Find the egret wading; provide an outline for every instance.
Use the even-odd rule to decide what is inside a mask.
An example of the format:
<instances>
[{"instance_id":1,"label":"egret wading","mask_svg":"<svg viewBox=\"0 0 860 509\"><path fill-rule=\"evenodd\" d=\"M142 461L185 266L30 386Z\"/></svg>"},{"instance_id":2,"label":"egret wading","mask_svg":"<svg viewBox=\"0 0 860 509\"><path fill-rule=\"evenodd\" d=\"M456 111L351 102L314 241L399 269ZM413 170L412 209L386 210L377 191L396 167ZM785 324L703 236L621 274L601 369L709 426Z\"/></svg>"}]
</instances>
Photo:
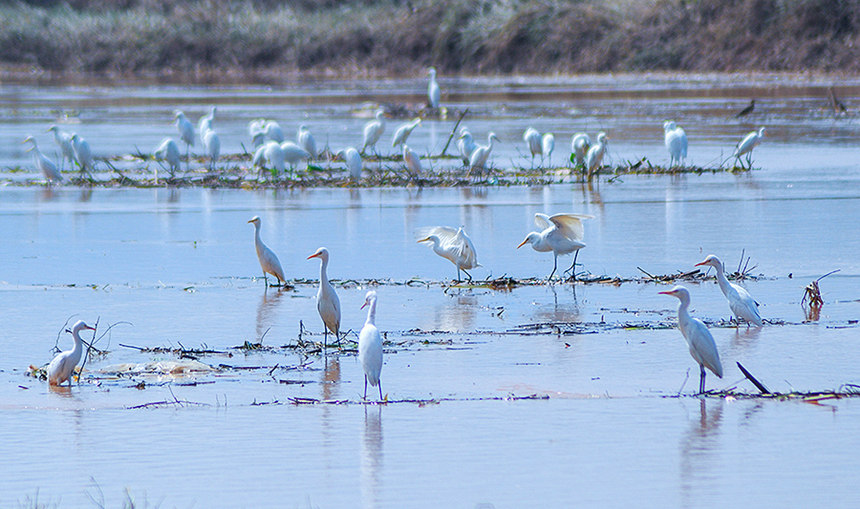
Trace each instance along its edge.
<instances>
[{"instance_id":1,"label":"egret wading","mask_svg":"<svg viewBox=\"0 0 860 509\"><path fill-rule=\"evenodd\" d=\"M381 336L375 324L377 296L376 292L372 290L367 292L365 302L360 308L369 307L366 321L359 334L358 354L365 376L364 399L367 400L367 385L377 386L379 391L379 401L383 400L380 377L383 361L383 345Z\"/></svg>"},{"instance_id":2,"label":"egret wading","mask_svg":"<svg viewBox=\"0 0 860 509\"><path fill-rule=\"evenodd\" d=\"M95 328L88 326L84 321L77 321L72 328L72 333L74 341L74 345L73 349L59 353L50 363L47 368L47 376L49 384L53 386L60 385L67 380L71 387L71 379L74 369L80 360L82 355L83 350L82 345L83 341L80 337L81 330L95 330Z\"/></svg>"},{"instance_id":3,"label":"egret wading","mask_svg":"<svg viewBox=\"0 0 860 509\"><path fill-rule=\"evenodd\" d=\"M436 79L436 70L434 67L430 67L428 71L429 78L428 89L428 103L431 108L438 109L440 105L441 95L441 90Z\"/></svg>"},{"instance_id":4,"label":"egret wading","mask_svg":"<svg viewBox=\"0 0 860 509\"><path fill-rule=\"evenodd\" d=\"M378 110L375 115L375 119L365 124L363 131L363 141L362 152L365 153L370 147L376 154L376 150L375 146L385 130L384 110Z\"/></svg>"},{"instance_id":5,"label":"egret wading","mask_svg":"<svg viewBox=\"0 0 860 509\"><path fill-rule=\"evenodd\" d=\"M677 165L683 166L687 155L688 141L685 131L680 127L678 127L674 121L667 121L663 123L664 133L664 142L667 150L670 156L670 167Z\"/></svg>"},{"instance_id":6,"label":"egret wading","mask_svg":"<svg viewBox=\"0 0 860 509\"><path fill-rule=\"evenodd\" d=\"M61 172L67 159L71 165L74 157L74 153L71 141L71 137L72 135L61 130L55 125L51 125L47 131L49 132L53 132L55 142L60 149L62 156L60 168Z\"/></svg>"},{"instance_id":7,"label":"egret wading","mask_svg":"<svg viewBox=\"0 0 860 509\"><path fill-rule=\"evenodd\" d=\"M42 174L49 184L62 181L62 176L54 163L38 149L37 142L32 136L27 136L22 143L30 142L32 146L25 150L34 152L33 157L33 161L35 166Z\"/></svg>"},{"instance_id":8,"label":"egret wading","mask_svg":"<svg viewBox=\"0 0 860 509\"><path fill-rule=\"evenodd\" d=\"M463 160L464 166L468 166L472 154L477 147L471 133L467 127L464 126L460 128L457 146L460 155Z\"/></svg>"},{"instance_id":9,"label":"egret wading","mask_svg":"<svg viewBox=\"0 0 860 509\"><path fill-rule=\"evenodd\" d=\"M214 117L216 112L216 107L212 106L209 113L201 117L198 121L198 135L202 144L205 146L206 144L204 138L207 132L213 128Z\"/></svg>"},{"instance_id":10,"label":"egret wading","mask_svg":"<svg viewBox=\"0 0 860 509\"><path fill-rule=\"evenodd\" d=\"M714 255L708 255L705 260L695 265L698 266L709 266L715 269L718 284L722 292L728 301L730 309L738 321L743 320L749 325L762 326L763 322L758 310L758 304L752 297L747 290L740 286L729 282L724 273L724 267L719 258Z\"/></svg>"},{"instance_id":11,"label":"egret wading","mask_svg":"<svg viewBox=\"0 0 860 509\"><path fill-rule=\"evenodd\" d=\"M536 129L529 127L524 131L523 137L531 156L531 167L534 168L534 160L536 155L542 155L542 142L540 133Z\"/></svg>"},{"instance_id":12,"label":"egret wading","mask_svg":"<svg viewBox=\"0 0 860 509\"><path fill-rule=\"evenodd\" d=\"M163 162L167 164L167 168L170 173L170 177L173 178L181 163L181 156L178 145L172 138L164 138L157 148L155 150L153 154L155 160L159 162ZM156 180L158 179L156 170Z\"/></svg>"},{"instance_id":13,"label":"egret wading","mask_svg":"<svg viewBox=\"0 0 860 509\"><path fill-rule=\"evenodd\" d=\"M474 174L475 172L482 173L486 166L488 160L493 148L493 141L500 141L498 137L492 131L488 136L488 145L477 145L472 154L469 163L470 169L470 173Z\"/></svg>"},{"instance_id":14,"label":"egret wading","mask_svg":"<svg viewBox=\"0 0 860 509\"><path fill-rule=\"evenodd\" d=\"M335 336L337 342L339 343L339 329L341 317L340 303L337 295L327 276L327 268L329 260L329 251L325 247L321 247L307 259L320 258L320 272L319 287L317 295L317 306L319 314L324 324L324 350L327 346L327 337L328 331L331 331Z\"/></svg>"},{"instance_id":15,"label":"egret wading","mask_svg":"<svg viewBox=\"0 0 860 509\"><path fill-rule=\"evenodd\" d=\"M551 158L554 150L555 140L553 133L545 133L541 139L542 167L544 163L544 158L546 158L548 164L551 168L552 164Z\"/></svg>"},{"instance_id":16,"label":"egret wading","mask_svg":"<svg viewBox=\"0 0 860 509\"><path fill-rule=\"evenodd\" d=\"M343 158L346 164L348 170L353 181L358 182L361 178L363 163L361 156L357 150L353 147L348 147L341 150L336 154Z\"/></svg>"},{"instance_id":17,"label":"egret wading","mask_svg":"<svg viewBox=\"0 0 860 509\"><path fill-rule=\"evenodd\" d=\"M747 166L751 168L752 164L751 160L752 150L762 141L765 134L765 127L760 127L757 131L753 131L747 134L739 143L731 157L734 157L737 165L742 155L746 155Z\"/></svg>"},{"instance_id":18,"label":"egret wading","mask_svg":"<svg viewBox=\"0 0 860 509\"><path fill-rule=\"evenodd\" d=\"M186 168L189 169L190 162L189 158L190 148L194 143L194 128L192 124L182 111L176 110L175 113L176 125L181 141L186 144Z\"/></svg>"},{"instance_id":19,"label":"egret wading","mask_svg":"<svg viewBox=\"0 0 860 509\"><path fill-rule=\"evenodd\" d=\"M73 148L74 158L80 168L82 176L85 173L90 173L94 166L94 161L91 149L87 141L77 134L73 134L70 139Z\"/></svg>"},{"instance_id":20,"label":"egret wading","mask_svg":"<svg viewBox=\"0 0 860 509\"><path fill-rule=\"evenodd\" d=\"M267 273L276 277L279 283L272 286L284 285L286 281L280 261L273 251L265 245L261 239L260 233L261 227L261 220L259 216L255 216L247 222L254 225L255 229L255 245L256 251L261 268L263 272L265 284L268 284Z\"/></svg>"},{"instance_id":21,"label":"egret wading","mask_svg":"<svg viewBox=\"0 0 860 509\"><path fill-rule=\"evenodd\" d=\"M590 137L585 133L577 133L572 136L571 143L571 150L574 156L574 160L576 165L584 167L586 155L591 145Z\"/></svg>"},{"instance_id":22,"label":"egret wading","mask_svg":"<svg viewBox=\"0 0 860 509\"><path fill-rule=\"evenodd\" d=\"M602 166L607 144L609 138L604 132L600 132L597 137L597 142L589 148L586 154L584 162L585 167L585 171L589 180L591 179L595 171L599 170Z\"/></svg>"},{"instance_id":23,"label":"egret wading","mask_svg":"<svg viewBox=\"0 0 860 509\"><path fill-rule=\"evenodd\" d=\"M402 147L403 159L405 166L411 178L415 178L420 175L422 171L422 167L419 155L407 145L405 143Z\"/></svg>"},{"instance_id":24,"label":"egret wading","mask_svg":"<svg viewBox=\"0 0 860 509\"><path fill-rule=\"evenodd\" d=\"M460 271L465 272L469 280L473 278L467 271L481 266L477 261L476 251L472 242L462 227L456 229L445 226L419 228L416 232L417 242L430 242L434 252L441 257L451 261L457 269L457 280L461 281Z\"/></svg>"},{"instance_id":25,"label":"egret wading","mask_svg":"<svg viewBox=\"0 0 860 509\"><path fill-rule=\"evenodd\" d=\"M564 273L571 272L574 280L576 276L575 271L576 260L580 249L585 247L584 239L584 228L581 220L594 218L589 215L563 213L550 216L538 212L535 216L535 223L542 231L529 233L526 237L517 247L518 249L527 243L531 243L533 250L540 252L547 252L552 251L554 255L554 267L547 280L551 279L557 269L557 256L575 252L573 263Z\"/></svg>"},{"instance_id":26,"label":"egret wading","mask_svg":"<svg viewBox=\"0 0 860 509\"><path fill-rule=\"evenodd\" d=\"M297 144L309 153L311 159L316 159L319 155L315 139L309 130L306 125L300 125L297 135Z\"/></svg>"}]
</instances>

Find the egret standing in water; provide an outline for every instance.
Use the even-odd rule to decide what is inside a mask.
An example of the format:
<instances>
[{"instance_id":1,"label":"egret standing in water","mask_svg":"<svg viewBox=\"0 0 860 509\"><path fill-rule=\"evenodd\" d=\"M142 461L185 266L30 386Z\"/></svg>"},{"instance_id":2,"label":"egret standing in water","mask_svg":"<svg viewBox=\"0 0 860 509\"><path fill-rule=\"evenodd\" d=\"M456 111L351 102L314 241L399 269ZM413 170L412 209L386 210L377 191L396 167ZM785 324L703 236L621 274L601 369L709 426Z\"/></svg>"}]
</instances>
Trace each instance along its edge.
<instances>
[{"instance_id":1,"label":"egret standing in water","mask_svg":"<svg viewBox=\"0 0 860 509\"><path fill-rule=\"evenodd\" d=\"M396 148L401 145L405 144L408 138L411 133L421 122L421 118L415 118L414 120L408 123L401 124L395 132L392 143L392 147Z\"/></svg>"},{"instance_id":2,"label":"egret standing in water","mask_svg":"<svg viewBox=\"0 0 860 509\"><path fill-rule=\"evenodd\" d=\"M327 348L327 336L329 330L334 334L337 341L339 342L339 328L341 316L340 303L334 288L329 281L327 275L327 267L329 260L329 251L324 247L320 247L316 252L307 258L319 258L321 262L320 269L319 289L317 295L317 305L320 316L324 324L324 348Z\"/></svg>"},{"instance_id":3,"label":"egret standing in water","mask_svg":"<svg viewBox=\"0 0 860 509\"><path fill-rule=\"evenodd\" d=\"M311 154L304 149L289 141L284 141L280 146L284 156L284 159L290 166L292 172L298 164L303 160L307 160L311 158Z\"/></svg>"},{"instance_id":4,"label":"egret standing in water","mask_svg":"<svg viewBox=\"0 0 860 509\"><path fill-rule=\"evenodd\" d=\"M531 156L531 167L534 168L534 160L536 155L542 155L541 135L536 129L529 127L524 131L523 137Z\"/></svg>"},{"instance_id":5,"label":"egret standing in water","mask_svg":"<svg viewBox=\"0 0 860 509\"><path fill-rule=\"evenodd\" d=\"M83 330L95 330L95 328L88 326L84 321L77 321L72 328L72 333L74 341L74 346L72 350L64 351L58 354L50 363L47 368L47 376L49 384L53 386L61 385L63 382L68 381L71 387L71 377L76 366L80 360L82 355L82 340L79 333Z\"/></svg>"},{"instance_id":6,"label":"egret standing in water","mask_svg":"<svg viewBox=\"0 0 860 509\"><path fill-rule=\"evenodd\" d=\"M551 159L552 153L554 150L555 139L553 133L545 133L541 140L542 166L543 164L543 159L546 158L548 162L549 166L552 166Z\"/></svg>"},{"instance_id":7,"label":"egret standing in water","mask_svg":"<svg viewBox=\"0 0 860 509\"><path fill-rule=\"evenodd\" d=\"M666 148L670 155L670 167L677 165L683 166L685 160L687 156L688 141L685 131L680 127L678 127L674 121L667 121L663 123L664 133L664 141Z\"/></svg>"},{"instance_id":8,"label":"egret standing in water","mask_svg":"<svg viewBox=\"0 0 860 509\"><path fill-rule=\"evenodd\" d=\"M441 90L436 80L436 69L433 67L429 67L428 74L430 78L428 86L428 103L431 108L438 109L440 105L441 95Z\"/></svg>"},{"instance_id":9,"label":"egret standing in water","mask_svg":"<svg viewBox=\"0 0 860 509\"><path fill-rule=\"evenodd\" d=\"M691 355L700 367L700 379L699 394L704 393L705 387L706 367L719 377L723 377L723 370L716 345L710 332L702 321L691 316L688 311L690 300L690 294L684 286L676 286L671 290L658 293L677 297L680 302L678 310L678 326L688 345Z\"/></svg>"},{"instance_id":10,"label":"egret standing in water","mask_svg":"<svg viewBox=\"0 0 860 509\"><path fill-rule=\"evenodd\" d=\"M351 178L356 182L360 180L362 172L363 161L358 151L353 147L348 147L341 150L336 154L343 158L345 162Z\"/></svg>"},{"instance_id":11,"label":"egret standing in water","mask_svg":"<svg viewBox=\"0 0 860 509\"><path fill-rule=\"evenodd\" d=\"M488 136L488 144L483 146L479 145L473 151L469 162L470 172L474 174L476 171L480 173L485 169L488 159L492 151L493 145L493 141L500 141L498 137L492 131Z\"/></svg>"},{"instance_id":12,"label":"egret standing in water","mask_svg":"<svg viewBox=\"0 0 860 509\"><path fill-rule=\"evenodd\" d=\"M367 400L367 386L369 381L371 386L378 386L380 402L383 400L380 377L383 361L383 345L381 336L375 324L377 297L376 292L372 290L367 292L365 302L360 309L369 306L366 322L359 334L358 354L365 376L364 399Z\"/></svg>"},{"instance_id":13,"label":"egret standing in water","mask_svg":"<svg viewBox=\"0 0 860 509\"><path fill-rule=\"evenodd\" d=\"M362 152L366 152L368 148L369 148L376 152L375 146L378 141L384 132L385 126L384 111L380 109L375 113L375 119L365 124L363 132L363 143Z\"/></svg>"},{"instance_id":14,"label":"egret standing in water","mask_svg":"<svg viewBox=\"0 0 860 509\"><path fill-rule=\"evenodd\" d=\"M71 164L74 157L74 153L71 141L71 134L61 131L58 126L52 125L48 128L48 132L53 132L55 142L60 149L62 156L60 170L62 170L66 160Z\"/></svg>"},{"instance_id":15,"label":"egret standing in water","mask_svg":"<svg viewBox=\"0 0 860 509\"><path fill-rule=\"evenodd\" d=\"M74 158L81 170L81 174L90 172L93 168L94 161L90 147L87 141L77 134L73 134L70 140L73 148Z\"/></svg>"},{"instance_id":16,"label":"egret standing in water","mask_svg":"<svg viewBox=\"0 0 860 509\"><path fill-rule=\"evenodd\" d=\"M468 166L472 154L477 147L471 133L467 127L464 126L460 128L460 134L457 145L458 146L458 150L464 163L464 166Z\"/></svg>"},{"instance_id":17,"label":"egret standing in water","mask_svg":"<svg viewBox=\"0 0 860 509\"><path fill-rule=\"evenodd\" d=\"M730 309L738 321L743 320L750 324L760 327L764 324L758 310L758 304L752 297L747 290L740 286L729 282L724 273L724 267L721 261L714 255L708 255L705 260L695 265L698 266L709 266L715 269L718 284L722 292L728 301Z\"/></svg>"},{"instance_id":18,"label":"egret standing in water","mask_svg":"<svg viewBox=\"0 0 860 509\"><path fill-rule=\"evenodd\" d=\"M747 163L748 167L752 167L751 156L752 150L760 143L765 135L765 127L760 127L758 131L753 131L747 134L737 146L732 156L735 158L737 164L741 156L747 154Z\"/></svg>"},{"instance_id":19,"label":"egret standing in water","mask_svg":"<svg viewBox=\"0 0 860 509\"><path fill-rule=\"evenodd\" d=\"M193 146L194 142L194 128L192 124L182 111L176 109L175 113L176 125L180 138L186 145L186 157L187 169L189 168L190 162L189 158L190 146Z\"/></svg>"},{"instance_id":20,"label":"egret standing in water","mask_svg":"<svg viewBox=\"0 0 860 509\"><path fill-rule=\"evenodd\" d=\"M206 143L204 139L207 132L213 128L212 125L216 111L216 107L212 106L209 113L201 117L198 121L198 135L200 138L201 144L202 142L205 147Z\"/></svg>"},{"instance_id":21,"label":"egret standing in water","mask_svg":"<svg viewBox=\"0 0 860 509\"><path fill-rule=\"evenodd\" d=\"M571 140L571 150L574 155L575 164L584 166L585 162L585 158L591 144L590 137L585 133L576 133Z\"/></svg>"},{"instance_id":22,"label":"egret standing in water","mask_svg":"<svg viewBox=\"0 0 860 509\"><path fill-rule=\"evenodd\" d=\"M584 228L581 220L594 218L594 216L578 214L557 214L550 216L538 212L535 216L535 223L542 231L529 233L525 239L517 246L517 250L527 243L531 243L533 249L539 252L547 252L552 251L554 255L554 268L547 280L552 278L557 269L557 256L576 252L572 265L565 272L571 271L575 281L575 268L578 251L586 245L582 241L584 237Z\"/></svg>"},{"instance_id":23,"label":"egret standing in water","mask_svg":"<svg viewBox=\"0 0 860 509\"><path fill-rule=\"evenodd\" d=\"M260 265L263 271L264 279L265 283L268 284L266 273L270 274L277 278L279 285L284 285L286 282L282 267L278 258L272 250L265 245L261 239L260 233L261 227L261 220L259 216L255 216L247 222L254 225L255 229L255 245L256 251Z\"/></svg>"},{"instance_id":24,"label":"egret standing in water","mask_svg":"<svg viewBox=\"0 0 860 509\"><path fill-rule=\"evenodd\" d=\"M403 144L403 159L407 170L411 177L416 177L420 175L422 171L422 167L419 155L408 146L409 145Z\"/></svg>"},{"instance_id":25,"label":"egret standing in water","mask_svg":"<svg viewBox=\"0 0 860 509\"><path fill-rule=\"evenodd\" d=\"M62 181L62 177L55 164L38 149L37 142L32 136L29 136L24 139L23 143L31 142L33 146L25 150L28 151L34 151L33 160L36 167L43 175L49 184Z\"/></svg>"},{"instance_id":26,"label":"egret standing in water","mask_svg":"<svg viewBox=\"0 0 860 509\"><path fill-rule=\"evenodd\" d=\"M163 139L160 145L155 150L153 155L157 162L165 162L170 173L171 179L175 174L175 173L179 168L181 160L181 155L177 144L173 139L168 137ZM156 173L156 181L157 179L157 171Z\"/></svg>"},{"instance_id":27,"label":"egret standing in water","mask_svg":"<svg viewBox=\"0 0 860 509\"><path fill-rule=\"evenodd\" d=\"M476 251L472 242L462 227L456 229L445 226L419 228L416 232L417 242L430 242L433 250L436 254L452 262L457 268L457 280L461 281L460 274L461 270L466 273L469 280L473 277L466 271L481 266L477 261Z\"/></svg>"},{"instance_id":28,"label":"egret standing in water","mask_svg":"<svg viewBox=\"0 0 860 509\"><path fill-rule=\"evenodd\" d=\"M604 132L600 132L597 137L597 143L590 147L585 157L584 163L587 177L590 180L594 172L598 170L602 167L603 159L605 154L608 137Z\"/></svg>"},{"instance_id":29,"label":"egret standing in water","mask_svg":"<svg viewBox=\"0 0 860 509\"><path fill-rule=\"evenodd\" d=\"M297 135L297 144L310 154L311 159L315 159L319 156L315 139L309 130L306 125L300 125Z\"/></svg>"},{"instance_id":30,"label":"egret standing in water","mask_svg":"<svg viewBox=\"0 0 860 509\"><path fill-rule=\"evenodd\" d=\"M203 143L206 154L210 159L210 163L209 167L210 171L214 170L218 159L220 155L220 139L214 129L208 129L203 137Z\"/></svg>"}]
</instances>

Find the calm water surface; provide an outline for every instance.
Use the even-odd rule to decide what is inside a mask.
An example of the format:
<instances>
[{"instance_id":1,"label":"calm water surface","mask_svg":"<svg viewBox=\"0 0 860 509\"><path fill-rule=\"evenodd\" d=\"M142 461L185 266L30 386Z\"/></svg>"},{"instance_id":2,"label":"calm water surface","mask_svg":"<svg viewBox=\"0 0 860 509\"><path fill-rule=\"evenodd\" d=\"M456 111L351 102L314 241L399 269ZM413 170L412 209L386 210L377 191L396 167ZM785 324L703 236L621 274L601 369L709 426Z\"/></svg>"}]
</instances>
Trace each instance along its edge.
<instances>
[{"instance_id":1,"label":"calm water surface","mask_svg":"<svg viewBox=\"0 0 860 509\"><path fill-rule=\"evenodd\" d=\"M612 130L612 158L665 160L660 123L671 115L688 129L693 162L706 165L757 124L767 125L770 135L754 154L760 170L744 175L630 176L613 183L482 189L246 191L194 189L120 190L7 186L0 190L0 293L5 313L0 372L0 453L9 466L0 478L0 506L27 505L27 498L62 507L120 505L127 491L139 506L184 507L477 507L652 506L806 506L822 503L845 507L858 503L852 474L859 468L858 401L794 402L694 399L696 368L677 329L651 328L674 320L676 300L656 294L667 286L651 284L530 286L504 292L487 288L379 285L378 325L388 335L382 387L390 400L452 398L437 404L294 406L291 396L358 401L363 389L361 367L352 353L320 357L282 348L244 353L233 348L248 341L277 347L295 343L299 333L318 341L321 331L312 284L284 292L262 287L248 218L261 215L264 239L279 255L289 278L317 278L318 262L304 259L322 244L333 252L328 274L335 279L448 280L454 267L414 241L414 228L434 224L465 225L479 252L478 278L546 276L552 257L516 246L533 227L534 212L585 212L596 217L586 223L586 244L578 260L592 274L629 277L687 271L711 252L735 268L743 250L762 277L745 283L768 319L783 323L758 329L712 327L726 372L723 380L708 376L708 388L753 390L734 364L739 360L774 391L834 389L858 382L857 320L860 316L857 218L860 208L855 121L827 118L818 95L828 84L706 79L604 81L448 82L452 103L479 111L470 128L504 133L497 157L516 161L525 125L567 134L584 128ZM18 141L68 111L104 154L129 151L130 140L146 147L173 133L169 113L178 106L196 115L217 102L217 125L231 152L238 149L246 120L263 115L298 124L300 118L335 144L350 143L365 120L353 112L364 101L419 101L409 90L417 83L397 82L275 89L139 87L0 87L0 167L29 165ZM110 353L87 364L89 378L69 392L52 390L25 374L29 365L45 365L65 321L71 316L103 324L122 322L99 344ZM177 360L173 354L146 353L125 346L207 348L228 353L199 357L204 364L262 369L225 369L179 377L153 374L115 379L104 373L117 364ZM690 284L694 314L713 323L728 317L729 309L714 283ZM357 331L363 322L364 285L339 288L344 328ZM838 268L821 283L825 304L819 321L807 323L800 301L808 282ZM433 121L415 131L416 144L434 148L450 129L450 121ZM581 324L584 334L522 333L524 325L550 322ZM741 122L729 117L752 97L765 98L760 116ZM186 404L128 409L176 397ZM544 394L549 400L486 400ZM69 335L60 333L59 347L69 348Z\"/></svg>"}]
</instances>

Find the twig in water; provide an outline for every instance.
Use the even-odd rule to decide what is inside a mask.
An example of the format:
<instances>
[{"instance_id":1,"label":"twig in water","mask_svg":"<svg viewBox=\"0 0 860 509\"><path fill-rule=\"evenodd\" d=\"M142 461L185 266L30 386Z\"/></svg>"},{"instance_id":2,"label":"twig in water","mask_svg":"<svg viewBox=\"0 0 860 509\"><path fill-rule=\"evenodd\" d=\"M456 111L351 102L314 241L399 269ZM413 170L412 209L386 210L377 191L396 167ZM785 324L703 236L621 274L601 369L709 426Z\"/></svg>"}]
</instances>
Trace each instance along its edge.
<instances>
[{"instance_id":1,"label":"twig in water","mask_svg":"<svg viewBox=\"0 0 860 509\"><path fill-rule=\"evenodd\" d=\"M690 370L689 368L688 368L685 375L685 378L678 392L678 396L680 396L689 378Z\"/></svg>"},{"instance_id":2,"label":"twig in water","mask_svg":"<svg viewBox=\"0 0 860 509\"><path fill-rule=\"evenodd\" d=\"M90 343L87 347L82 364L81 364L78 376L78 386L81 382L81 377L84 371L84 368L88 359L90 351L97 338L95 338L100 320L100 315L95 322L93 333L93 338Z\"/></svg>"},{"instance_id":3,"label":"twig in water","mask_svg":"<svg viewBox=\"0 0 860 509\"><path fill-rule=\"evenodd\" d=\"M656 279L655 276L654 276L646 271L640 267L637 266L638 271L639 270L650 278L652 279Z\"/></svg>"},{"instance_id":4,"label":"twig in water","mask_svg":"<svg viewBox=\"0 0 860 509\"><path fill-rule=\"evenodd\" d=\"M460 115L451 132L447 141L440 154L440 156L445 156L448 148L452 140L456 133L458 127L462 120L468 112L469 110L467 107Z\"/></svg>"},{"instance_id":5,"label":"twig in water","mask_svg":"<svg viewBox=\"0 0 860 509\"><path fill-rule=\"evenodd\" d=\"M736 362L739 368L746 378L752 382L762 394L770 394L770 391L760 382L746 369L742 366L740 362Z\"/></svg>"}]
</instances>

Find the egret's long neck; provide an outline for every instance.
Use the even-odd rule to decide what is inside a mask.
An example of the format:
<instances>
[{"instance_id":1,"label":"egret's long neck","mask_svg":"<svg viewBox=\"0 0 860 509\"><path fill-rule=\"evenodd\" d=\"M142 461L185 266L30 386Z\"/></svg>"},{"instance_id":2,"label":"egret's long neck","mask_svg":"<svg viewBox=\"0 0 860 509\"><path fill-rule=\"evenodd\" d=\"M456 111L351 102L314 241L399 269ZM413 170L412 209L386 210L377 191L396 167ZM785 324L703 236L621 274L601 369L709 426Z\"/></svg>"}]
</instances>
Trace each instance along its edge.
<instances>
[{"instance_id":1,"label":"egret's long neck","mask_svg":"<svg viewBox=\"0 0 860 509\"><path fill-rule=\"evenodd\" d=\"M690 321L691 317L688 310L689 310L690 301L689 298L681 298L678 310L678 318L679 324L685 323Z\"/></svg>"},{"instance_id":2,"label":"egret's long neck","mask_svg":"<svg viewBox=\"0 0 860 509\"><path fill-rule=\"evenodd\" d=\"M72 352L72 356L75 357L79 356L82 352L82 340L80 337L80 330L73 330L74 347Z\"/></svg>"},{"instance_id":3,"label":"egret's long neck","mask_svg":"<svg viewBox=\"0 0 860 509\"><path fill-rule=\"evenodd\" d=\"M717 281L720 288L724 295L728 295L728 292L730 288L730 284L724 272L724 268L722 263L718 263L715 268Z\"/></svg>"},{"instance_id":4,"label":"egret's long neck","mask_svg":"<svg viewBox=\"0 0 860 509\"><path fill-rule=\"evenodd\" d=\"M370 324L375 325L376 305L377 301L374 297L371 301L368 311L367 317L366 324Z\"/></svg>"},{"instance_id":5,"label":"egret's long neck","mask_svg":"<svg viewBox=\"0 0 860 509\"><path fill-rule=\"evenodd\" d=\"M328 283L327 272L328 259L321 257L320 272L320 284Z\"/></svg>"}]
</instances>

